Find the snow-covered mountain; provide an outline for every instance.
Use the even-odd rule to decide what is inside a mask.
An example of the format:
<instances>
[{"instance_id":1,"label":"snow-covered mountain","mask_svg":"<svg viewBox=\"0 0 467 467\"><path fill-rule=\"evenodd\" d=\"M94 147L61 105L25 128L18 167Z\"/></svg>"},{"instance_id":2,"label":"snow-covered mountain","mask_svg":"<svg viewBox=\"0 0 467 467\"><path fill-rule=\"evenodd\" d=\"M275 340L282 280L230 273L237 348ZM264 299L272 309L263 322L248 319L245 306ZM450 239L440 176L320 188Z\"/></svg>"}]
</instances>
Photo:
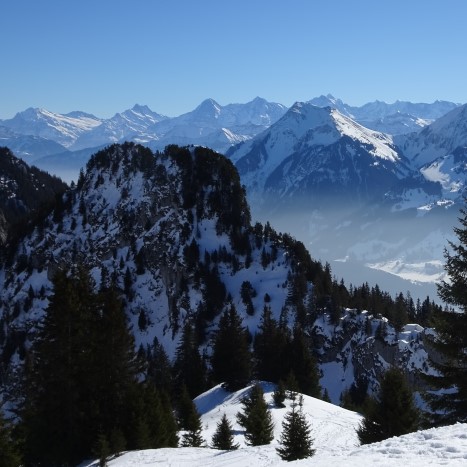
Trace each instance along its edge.
<instances>
[{"instance_id":1,"label":"snow-covered mountain","mask_svg":"<svg viewBox=\"0 0 467 467\"><path fill-rule=\"evenodd\" d=\"M102 123L102 120L93 115L77 111L64 115L51 112L45 109L37 108L28 108L27 110L18 113L11 119L2 121L1 125L10 128L16 133L23 135L37 136L54 141L65 147L69 147L78 139L81 134L91 131Z\"/></svg>"},{"instance_id":2,"label":"snow-covered mountain","mask_svg":"<svg viewBox=\"0 0 467 467\"><path fill-rule=\"evenodd\" d=\"M355 432L361 422L361 416L355 413L307 396L303 396L303 411L310 426L315 454L312 458L294 461L292 465L327 467L337 465L353 467L368 467L376 465L383 465L389 467L399 467L403 463L412 467L439 466L448 465L452 466L463 465L467 456L466 425L460 424L421 431L398 437L394 437L381 442L360 446ZM291 464L280 459L276 452L285 414L290 408L290 400L285 400L286 408L275 408L272 399L273 385L262 383L266 401L270 407L275 427L275 438L272 444L254 447L244 446L244 430L235 423L235 416L242 408L240 402L249 388L230 393L217 386L197 397L194 401L201 416L203 439L210 445L213 433L224 412L233 424L235 442L240 444L240 449L231 451L219 451L208 447L196 448L169 448L128 452L108 461L109 467L129 467L138 466L157 467L161 465L196 467L212 466L243 467L254 465L258 467L283 466ZM98 461L81 463L79 467L97 467Z\"/></svg>"},{"instance_id":3,"label":"snow-covered mountain","mask_svg":"<svg viewBox=\"0 0 467 467\"><path fill-rule=\"evenodd\" d=\"M247 315L240 290L243 281L253 282L256 293L253 302L255 309L263 310L265 294L269 294L271 307L277 318L286 303L288 295L287 283L292 287L294 277L302 274L299 267L292 270L292 262L299 262L291 246L283 245L279 237L265 237L259 232L252 234L248 207L236 171L229 161L207 149L199 148L193 150L173 148L156 156L148 149L128 143L122 146L113 146L94 155L88 164L88 170L75 189L68 192L52 214L40 220L38 227L22 239L21 246L9 248L10 265L20 258L27 259L24 272L4 265L0 277L5 286L0 293L0 316L6 316L13 302L20 311L15 321L7 326L11 331L21 328L25 335L32 336L38 319L45 309L52 284L51 279L57 268L82 262L91 270L96 283L100 283L104 269L114 276L122 288L125 274L132 276L132 299L127 302L128 315L133 327L137 344L151 344L156 336L172 355L179 338L178 332L189 315L200 314L200 323L212 324L228 304L227 296L245 318L245 325L253 329L258 325L260 311L254 316ZM138 327L138 315L146 313L149 325L146 330ZM274 260L266 262L260 258L272 250ZM19 349L10 348L4 360L10 360ZM27 297L30 285L37 293L32 301ZM187 256L190 250L200 259L193 262ZM18 280L18 287L10 286ZM300 300L307 300L306 293Z\"/></svg>"},{"instance_id":4,"label":"snow-covered mountain","mask_svg":"<svg viewBox=\"0 0 467 467\"><path fill-rule=\"evenodd\" d=\"M80 169L97 149L110 143L127 139L142 143L154 150L161 150L170 143L202 145L229 153L241 173L242 181L248 188L253 211L262 221L273 220L279 230L290 231L310 248L315 256L331 261L348 258L370 267L377 265L402 277L413 277L420 264L437 264L437 273L418 274L418 279L430 281L442 275L442 242L447 240L455 222L465 186L462 152L467 145L465 106L439 101L427 105L397 101L391 105L378 101L354 108L328 94L297 105L287 111L285 107L257 98L248 103L221 105L212 99L207 99L191 112L172 118L165 118L142 105L102 121L86 114L72 112L45 127L50 137L65 136L57 130L60 122L92 119L92 125L81 125L73 137L75 142L66 149L55 141L31 135L27 124L0 128L1 142L41 168L64 177L67 181L76 180ZM420 217L425 217L426 237L421 239L416 224ZM366 126L396 133L418 130L406 135L389 136ZM333 210L322 209L332 199ZM37 125L36 119L30 118L30 125ZM270 218L273 210L278 217ZM407 268L393 265L407 264Z\"/></svg>"},{"instance_id":5,"label":"snow-covered mountain","mask_svg":"<svg viewBox=\"0 0 467 467\"><path fill-rule=\"evenodd\" d=\"M176 117L170 118L157 113L143 105L136 105L132 108L116 114L111 119L100 119L92 115L77 111L64 115L56 114L43 109L28 109L9 120L0 121L0 143L11 148L17 155L35 163L57 175L61 176L69 180L77 178L80 168L84 167L90 155L103 146L119 142L130 141L146 145L155 150L162 150L169 144L206 146L223 153L231 146L250 139L280 118L288 109L283 105L269 102L258 97L245 104L230 104L222 106L212 99L207 99L192 111ZM52 167L60 159L56 170Z\"/></svg>"},{"instance_id":6,"label":"snow-covered mountain","mask_svg":"<svg viewBox=\"0 0 467 467\"><path fill-rule=\"evenodd\" d=\"M292 200L297 209L299 201L317 198L329 201L336 197L351 195L362 201L372 197L391 186L408 171L406 161L394 145L391 137L365 128L336 110L329 107L321 108L308 103L297 102L281 119L251 141L232 148L227 154L235 163L252 199L261 199L267 206L269 197L277 208L279 200ZM255 205L256 210L261 206Z\"/></svg>"},{"instance_id":7,"label":"snow-covered mountain","mask_svg":"<svg viewBox=\"0 0 467 467\"><path fill-rule=\"evenodd\" d=\"M270 103L259 97L245 104L230 104L222 106L212 99L205 99L195 110L152 126L153 133L160 135L158 139L151 142L149 146L154 149L161 149L168 144L177 144L181 145L192 144L210 147L220 152L224 152L231 146L240 142L248 140L268 127L282 116L287 110L285 106L275 103Z\"/></svg>"}]
</instances>

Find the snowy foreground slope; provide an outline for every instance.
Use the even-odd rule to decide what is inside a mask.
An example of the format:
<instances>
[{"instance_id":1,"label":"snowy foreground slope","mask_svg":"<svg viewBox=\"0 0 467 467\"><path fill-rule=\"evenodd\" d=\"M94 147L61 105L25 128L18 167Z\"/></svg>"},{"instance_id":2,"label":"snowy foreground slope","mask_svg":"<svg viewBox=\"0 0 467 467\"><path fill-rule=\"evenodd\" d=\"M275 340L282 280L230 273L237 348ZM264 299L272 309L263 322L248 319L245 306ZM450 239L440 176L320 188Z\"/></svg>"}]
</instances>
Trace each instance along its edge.
<instances>
[{"instance_id":1,"label":"snowy foreground slope","mask_svg":"<svg viewBox=\"0 0 467 467\"><path fill-rule=\"evenodd\" d=\"M241 399L249 389L245 389L230 394L218 386L195 398L195 404L202 415L203 435L209 444L220 417L225 413L233 424L235 440L240 446L239 450L227 452L206 448L187 448L150 450L129 452L109 462L109 467L164 466L179 467L230 466L251 466L260 467L280 465L347 466L399 466L403 464L412 467L447 465L467 465L467 426L463 424L423 431L360 447L355 430L362 418L358 414L310 397L304 396L304 410L310 423L314 440L315 456L309 459L288 463L281 460L275 451L282 428L282 420L290 405L290 401L286 401L287 407L283 409L273 408L272 397L273 385L263 383L265 397L271 408L275 424L275 439L271 445L256 447L245 447L243 432L240 426L235 423L235 414L241 410ZM83 463L80 467L97 466L93 463Z\"/></svg>"}]
</instances>

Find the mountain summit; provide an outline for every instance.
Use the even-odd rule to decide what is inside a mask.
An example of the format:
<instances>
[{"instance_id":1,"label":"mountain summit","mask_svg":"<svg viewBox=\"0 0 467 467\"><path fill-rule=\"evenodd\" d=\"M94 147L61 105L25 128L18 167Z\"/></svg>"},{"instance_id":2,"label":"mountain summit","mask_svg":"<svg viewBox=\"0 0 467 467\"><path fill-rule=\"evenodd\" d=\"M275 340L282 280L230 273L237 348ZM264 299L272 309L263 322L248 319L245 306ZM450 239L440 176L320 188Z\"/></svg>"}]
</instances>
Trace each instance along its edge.
<instances>
[{"instance_id":1,"label":"mountain summit","mask_svg":"<svg viewBox=\"0 0 467 467\"><path fill-rule=\"evenodd\" d=\"M296 102L281 119L251 141L234 147L227 154L236 165L249 193L253 196L262 192L263 202L267 205L269 198L276 207L279 200L294 199L295 205L299 198L323 198L333 193L343 193L363 199L367 199L396 182L407 171L405 159L394 145L391 137L365 128L331 107L320 108L309 103Z\"/></svg>"}]
</instances>

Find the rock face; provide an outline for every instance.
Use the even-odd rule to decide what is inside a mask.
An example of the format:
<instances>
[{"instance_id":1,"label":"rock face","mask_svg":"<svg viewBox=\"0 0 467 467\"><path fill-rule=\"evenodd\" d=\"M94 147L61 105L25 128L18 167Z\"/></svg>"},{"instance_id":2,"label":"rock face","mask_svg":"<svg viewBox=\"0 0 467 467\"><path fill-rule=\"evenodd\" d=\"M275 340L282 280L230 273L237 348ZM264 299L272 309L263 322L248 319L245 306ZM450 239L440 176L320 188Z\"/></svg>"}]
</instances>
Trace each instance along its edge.
<instances>
[{"instance_id":1,"label":"rock face","mask_svg":"<svg viewBox=\"0 0 467 467\"><path fill-rule=\"evenodd\" d=\"M394 365L404 369L409 380L415 389L422 390L426 387L424 380L421 375L431 372L428 356L433 357L431 348L427 343L427 337L432 333L432 329L426 329L417 324L409 324L403 327L402 331L397 332L387 319L370 313L366 311L360 312L356 310L346 309L338 324L334 326L329 324L329 318L325 315L321 316L315 323L313 330L314 341L320 358L322 374L321 384L328 389L329 395L333 403L339 404L342 393L351 387L376 394L379 388L379 381L382 375L389 367Z\"/></svg>"}]
</instances>

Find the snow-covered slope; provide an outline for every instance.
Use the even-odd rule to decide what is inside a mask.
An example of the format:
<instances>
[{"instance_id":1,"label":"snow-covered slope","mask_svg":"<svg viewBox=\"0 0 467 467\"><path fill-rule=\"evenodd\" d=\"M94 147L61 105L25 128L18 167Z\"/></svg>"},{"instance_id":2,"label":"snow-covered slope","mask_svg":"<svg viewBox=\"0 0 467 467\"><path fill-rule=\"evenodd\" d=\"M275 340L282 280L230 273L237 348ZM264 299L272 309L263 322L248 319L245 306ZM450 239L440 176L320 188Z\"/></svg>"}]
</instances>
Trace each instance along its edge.
<instances>
[{"instance_id":1,"label":"snow-covered slope","mask_svg":"<svg viewBox=\"0 0 467 467\"><path fill-rule=\"evenodd\" d=\"M332 404L304 395L303 411L307 416L313 431L314 445L317 449L327 446L330 451L335 450L349 449L359 444L355 430L359 425L362 417L355 413ZM243 448L247 447L244 437L244 430L236 421L236 414L242 410L241 400L248 395L251 386L232 393L228 392L219 385L196 397L194 401L200 414L203 428L203 437L209 444L216 429L217 424L224 413L231 422L235 433L234 437L236 442ZM282 429L282 423L284 416L291 406L291 400L286 399L284 408L278 408L274 407L273 394L276 386L270 383L263 383L261 385L265 394L265 399L272 413L274 424L274 445L277 445Z\"/></svg>"},{"instance_id":2,"label":"snow-covered slope","mask_svg":"<svg viewBox=\"0 0 467 467\"><path fill-rule=\"evenodd\" d=\"M232 451L221 451L208 448L176 448L128 452L108 462L109 467L172 466L203 467L207 466L244 467L250 466L267 467L278 465L309 465L327 467L338 465L356 467L380 465L390 467L400 467L401 463L412 467L464 465L467 458L467 449L466 424L460 424L422 431L368 445L360 446L355 431L362 417L357 414L316 399L304 396L303 410L311 427L314 440L315 455L311 458L289 463L281 460L276 451L282 427L282 421L285 414L290 407L290 401L286 400L287 407L282 409L273 408L272 399L273 386L263 383L266 400L270 405L275 425L275 439L270 445L251 447L244 446L242 428L234 423L234 440L240 444L240 449ZM194 399L198 409L202 416L203 437L209 444L217 424L224 412L231 421L235 423L235 414L241 410L240 399L248 389L241 390L235 393L228 393L218 386ZM84 462L79 467L97 466L96 462Z\"/></svg>"}]
</instances>

